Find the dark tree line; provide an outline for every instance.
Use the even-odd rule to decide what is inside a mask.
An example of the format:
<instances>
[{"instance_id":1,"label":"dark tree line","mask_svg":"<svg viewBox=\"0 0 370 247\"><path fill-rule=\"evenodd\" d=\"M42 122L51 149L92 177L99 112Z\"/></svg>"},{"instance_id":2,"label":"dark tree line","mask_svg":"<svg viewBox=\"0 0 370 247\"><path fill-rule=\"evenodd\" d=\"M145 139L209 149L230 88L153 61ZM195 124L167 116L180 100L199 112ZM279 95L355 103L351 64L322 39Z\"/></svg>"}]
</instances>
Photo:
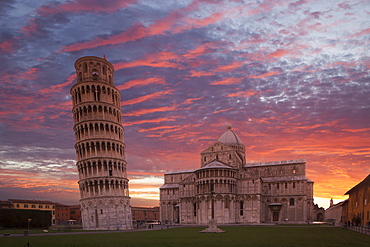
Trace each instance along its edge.
<instances>
[{"instance_id":1,"label":"dark tree line","mask_svg":"<svg viewBox=\"0 0 370 247\"><path fill-rule=\"evenodd\" d=\"M27 228L28 226L31 228L48 228L51 224L51 218L52 216L51 211L34 210L22 209L0 209L0 227L5 228ZM30 218L30 223L29 221Z\"/></svg>"}]
</instances>

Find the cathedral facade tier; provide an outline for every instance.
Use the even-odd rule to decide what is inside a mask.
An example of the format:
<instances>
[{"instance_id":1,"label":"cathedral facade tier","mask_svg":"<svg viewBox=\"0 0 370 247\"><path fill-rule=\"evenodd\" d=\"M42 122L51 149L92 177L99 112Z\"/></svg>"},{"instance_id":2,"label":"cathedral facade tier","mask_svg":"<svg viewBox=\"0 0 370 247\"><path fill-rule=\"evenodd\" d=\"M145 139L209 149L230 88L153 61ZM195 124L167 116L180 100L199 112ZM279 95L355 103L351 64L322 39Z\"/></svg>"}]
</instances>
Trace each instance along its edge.
<instances>
[{"instance_id":1,"label":"cathedral facade tier","mask_svg":"<svg viewBox=\"0 0 370 247\"><path fill-rule=\"evenodd\" d=\"M212 220L216 220L218 224L244 224L267 223L305 223L313 221L313 182L306 177L306 160L289 160L270 162L246 163L245 147L235 132L228 126L226 132L213 144L201 152L201 167L197 169L168 172L164 174L164 183L160 188L160 206L161 222L171 224L207 224Z\"/></svg>"},{"instance_id":2,"label":"cathedral facade tier","mask_svg":"<svg viewBox=\"0 0 370 247\"><path fill-rule=\"evenodd\" d=\"M92 56L87 56L78 59L75 64L77 82L70 90L73 102L74 130L76 143L75 148L77 156L77 167L79 175L79 181L80 199L83 228L87 230L103 230L132 229L132 219L125 157L124 130L122 123L122 113L120 107L121 92L114 86L113 78L114 70L113 65L105 59Z\"/></svg>"}]
</instances>

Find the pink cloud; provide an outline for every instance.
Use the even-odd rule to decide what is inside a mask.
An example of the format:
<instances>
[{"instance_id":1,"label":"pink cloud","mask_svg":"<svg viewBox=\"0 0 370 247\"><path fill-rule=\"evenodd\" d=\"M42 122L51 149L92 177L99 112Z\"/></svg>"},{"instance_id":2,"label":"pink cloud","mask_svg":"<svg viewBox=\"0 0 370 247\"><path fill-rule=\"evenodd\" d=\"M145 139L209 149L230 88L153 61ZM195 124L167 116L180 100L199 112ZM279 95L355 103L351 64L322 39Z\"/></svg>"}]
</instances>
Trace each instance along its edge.
<instances>
[{"instance_id":1,"label":"pink cloud","mask_svg":"<svg viewBox=\"0 0 370 247\"><path fill-rule=\"evenodd\" d=\"M134 61L128 62L123 62L115 64L114 66L116 70L127 68L142 66L159 67L173 68L177 68L181 69L181 66L177 63L172 61L180 60L181 58L180 56L174 53L170 52L160 52L158 53L152 54L148 54L144 57L140 59Z\"/></svg>"},{"instance_id":2,"label":"pink cloud","mask_svg":"<svg viewBox=\"0 0 370 247\"><path fill-rule=\"evenodd\" d=\"M56 92L60 92L66 87L72 84L75 80L76 76L75 74L71 74L64 83L56 85L54 85L49 88L47 88L40 90L40 93L47 93Z\"/></svg>"},{"instance_id":3,"label":"pink cloud","mask_svg":"<svg viewBox=\"0 0 370 247\"><path fill-rule=\"evenodd\" d=\"M235 61L230 64L226 65L222 65L215 69L216 72L227 72L232 71L239 68L243 65L244 65L244 62L240 61Z\"/></svg>"},{"instance_id":4,"label":"pink cloud","mask_svg":"<svg viewBox=\"0 0 370 247\"><path fill-rule=\"evenodd\" d=\"M27 36L31 36L35 33L42 28L37 21L39 17L54 15L64 12L72 12L76 13L85 12L103 12L111 14L129 5L138 2L135 0L107 0L103 1L95 0L77 0L73 1L69 1L65 3L61 4L57 3L47 4L49 5L43 5L36 10L37 14L35 18L29 18L29 24L21 28L21 32L27 35ZM76 46L72 46L68 50L68 45L64 51L70 51L77 50L82 47L76 44Z\"/></svg>"},{"instance_id":5,"label":"pink cloud","mask_svg":"<svg viewBox=\"0 0 370 247\"><path fill-rule=\"evenodd\" d=\"M137 24L132 26L120 34L114 35L108 38L98 38L88 41L72 44L64 47L59 51L62 52L70 52L80 50L89 49L101 46L118 44L137 40L147 36L150 32L147 28L140 24Z\"/></svg>"},{"instance_id":6,"label":"pink cloud","mask_svg":"<svg viewBox=\"0 0 370 247\"><path fill-rule=\"evenodd\" d=\"M138 2L135 0L107 0L103 1L97 0L76 0L74 1L70 1L63 4L56 4L44 5L39 8L38 12L43 15L47 15L54 14L62 12L73 12L78 13L86 11L93 12L105 12L111 14L129 5Z\"/></svg>"},{"instance_id":7,"label":"pink cloud","mask_svg":"<svg viewBox=\"0 0 370 247\"><path fill-rule=\"evenodd\" d=\"M186 99L183 104L188 105L189 104L193 104L194 101L199 100L204 98L205 97L200 97L198 98L194 98Z\"/></svg>"},{"instance_id":8,"label":"pink cloud","mask_svg":"<svg viewBox=\"0 0 370 247\"><path fill-rule=\"evenodd\" d=\"M6 40L1 43L0 44L0 52L2 53L7 52L5 53L9 53L13 52L14 48L14 42L10 40Z\"/></svg>"},{"instance_id":9,"label":"pink cloud","mask_svg":"<svg viewBox=\"0 0 370 247\"><path fill-rule=\"evenodd\" d=\"M253 78L255 79L267 77L278 74L277 72L269 72L265 73L261 75L256 76L252 75L248 76L249 78Z\"/></svg>"},{"instance_id":10,"label":"pink cloud","mask_svg":"<svg viewBox=\"0 0 370 247\"><path fill-rule=\"evenodd\" d=\"M370 128L363 128L361 129L343 129L343 131L355 133L362 132L370 131Z\"/></svg>"},{"instance_id":11,"label":"pink cloud","mask_svg":"<svg viewBox=\"0 0 370 247\"><path fill-rule=\"evenodd\" d=\"M38 31L41 27L36 22L36 18L30 18L29 20L29 24L21 28L21 32L25 34L28 37L32 35L34 33Z\"/></svg>"},{"instance_id":12,"label":"pink cloud","mask_svg":"<svg viewBox=\"0 0 370 247\"><path fill-rule=\"evenodd\" d=\"M368 29L365 29L361 31L348 36L350 38L352 38L366 35L370 34L370 28L366 28Z\"/></svg>"},{"instance_id":13,"label":"pink cloud","mask_svg":"<svg viewBox=\"0 0 370 247\"><path fill-rule=\"evenodd\" d=\"M139 129L138 133L139 132L147 132L159 130L168 129L172 129L180 127L180 125L172 126L167 126L164 125L156 127L145 129Z\"/></svg>"},{"instance_id":14,"label":"pink cloud","mask_svg":"<svg viewBox=\"0 0 370 247\"><path fill-rule=\"evenodd\" d=\"M122 85L115 86L120 90L125 90L133 87L137 87L149 85L154 84L161 84L165 85L166 83L165 79L160 77L150 77L152 78L141 79L137 79L126 82Z\"/></svg>"},{"instance_id":15,"label":"pink cloud","mask_svg":"<svg viewBox=\"0 0 370 247\"><path fill-rule=\"evenodd\" d=\"M200 19L189 18L187 19L183 19L185 11L183 10L179 10L174 12L173 12L149 26L148 28L144 27L140 22L121 33L110 37L106 39L98 38L89 41L77 43L67 46L63 47L59 52L68 52L86 49L94 48L99 46L108 45L119 44L144 38L160 34L164 34L167 30L168 31L175 33L181 32L185 30L189 30L193 28L199 28L213 23L223 18L221 13L215 13L208 17ZM171 31L174 25L181 20L186 24L175 28ZM76 6L81 7L77 3Z\"/></svg>"},{"instance_id":16,"label":"pink cloud","mask_svg":"<svg viewBox=\"0 0 370 247\"><path fill-rule=\"evenodd\" d=\"M143 102L149 100L163 97L165 95L170 94L175 90L167 90L165 91L157 92L150 94L145 95L140 97L125 101L123 101L121 102L121 106L131 105Z\"/></svg>"},{"instance_id":17,"label":"pink cloud","mask_svg":"<svg viewBox=\"0 0 370 247\"><path fill-rule=\"evenodd\" d=\"M253 91L247 90L248 91L243 91L235 93L228 94L227 97L245 97L245 98L258 94L258 92L257 91Z\"/></svg>"},{"instance_id":18,"label":"pink cloud","mask_svg":"<svg viewBox=\"0 0 370 247\"><path fill-rule=\"evenodd\" d=\"M37 68L30 68L26 71L19 72L16 74L8 74L3 76L2 80L5 81L9 81L7 82L14 80L14 78L20 79L23 80L34 80L36 79L39 72L39 69ZM20 89L24 87L19 87L16 89Z\"/></svg>"},{"instance_id":19,"label":"pink cloud","mask_svg":"<svg viewBox=\"0 0 370 247\"><path fill-rule=\"evenodd\" d=\"M221 20L224 18L223 14L219 13L215 13L210 16L200 19L193 18L189 18L182 21L185 22L185 25L179 26L173 29L175 30L171 31L176 34L182 32L186 30L190 30L194 28L200 28L204 26L206 26Z\"/></svg>"},{"instance_id":20,"label":"pink cloud","mask_svg":"<svg viewBox=\"0 0 370 247\"><path fill-rule=\"evenodd\" d=\"M158 123L170 121L176 121L177 118L179 118L179 116L171 116L171 118L166 117L166 118L147 119L144 120L132 121L131 122L127 121L124 122L124 126L128 126L144 124L149 123Z\"/></svg>"},{"instance_id":21,"label":"pink cloud","mask_svg":"<svg viewBox=\"0 0 370 247\"><path fill-rule=\"evenodd\" d=\"M215 114L227 111L234 109L232 108L227 108L229 109L224 109L212 112L214 113L212 114Z\"/></svg>"},{"instance_id":22,"label":"pink cloud","mask_svg":"<svg viewBox=\"0 0 370 247\"><path fill-rule=\"evenodd\" d=\"M266 56L269 58L279 58L288 54L288 52L284 50L279 49L275 51L276 52L271 53L268 55Z\"/></svg>"},{"instance_id":23,"label":"pink cloud","mask_svg":"<svg viewBox=\"0 0 370 247\"><path fill-rule=\"evenodd\" d=\"M183 55L185 57L189 59L193 58L209 53L210 49L210 45L208 42L207 44L203 44L197 47L193 50L188 51L188 53Z\"/></svg>"},{"instance_id":24,"label":"pink cloud","mask_svg":"<svg viewBox=\"0 0 370 247\"><path fill-rule=\"evenodd\" d=\"M199 77L208 76L212 76L216 74L212 72L201 71L191 70L190 73L191 73L190 77Z\"/></svg>"},{"instance_id":25,"label":"pink cloud","mask_svg":"<svg viewBox=\"0 0 370 247\"><path fill-rule=\"evenodd\" d=\"M245 78L224 78L224 79L210 83L210 85L227 85L234 84L238 83L244 79Z\"/></svg>"},{"instance_id":26,"label":"pink cloud","mask_svg":"<svg viewBox=\"0 0 370 247\"><path fill-rule=\"evenodd\" d=\"M152 113L158 112L162 112L173 111L177 110L177 106L165 106L163 107L154 108L148 109L143 109L128 113L124 113L121 115L126 116L140 116Z\"/></svg>"}]
</instances>

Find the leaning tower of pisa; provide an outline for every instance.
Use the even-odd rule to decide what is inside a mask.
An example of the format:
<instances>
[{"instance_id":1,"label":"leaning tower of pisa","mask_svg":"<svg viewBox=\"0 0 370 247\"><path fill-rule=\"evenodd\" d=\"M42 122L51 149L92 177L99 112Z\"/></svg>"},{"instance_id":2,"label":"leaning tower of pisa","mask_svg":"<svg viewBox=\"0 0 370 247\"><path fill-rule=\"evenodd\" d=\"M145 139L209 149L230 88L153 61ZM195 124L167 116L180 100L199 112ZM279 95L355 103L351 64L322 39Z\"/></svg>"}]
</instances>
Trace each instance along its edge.
<instances>
[{"instance_id":1,"label":"leaning tower of pisa","mask_svg":"<svg viewBox=\"0 0 370 247\"><path fill-rule=\"evenodd\" d=\"M124 131L122 124L122 115L120 107L120 92L114 85L114 66L104 58L88 56L78 59L75 64L77 82L71 89L73 105L74 125L74 130L76 142L75 147L77 158L77 167L79 175L79 182L81 212L83 228L89 230L132 229L132 221L125 156Z\"/></svg>"}]
</instances>

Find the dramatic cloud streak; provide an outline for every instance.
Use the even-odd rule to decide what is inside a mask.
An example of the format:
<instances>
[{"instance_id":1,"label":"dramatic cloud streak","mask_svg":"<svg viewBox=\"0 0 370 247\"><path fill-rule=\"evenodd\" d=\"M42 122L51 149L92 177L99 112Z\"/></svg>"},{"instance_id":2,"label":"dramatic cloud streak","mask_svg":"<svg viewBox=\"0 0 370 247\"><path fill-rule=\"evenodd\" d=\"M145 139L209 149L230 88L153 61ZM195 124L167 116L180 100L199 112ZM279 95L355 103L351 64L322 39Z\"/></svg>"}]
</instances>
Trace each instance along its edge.
<instances>
[{"instance_id":1,"label":"dramatic cloud streak","mask_svg":"<svg viewBox=\"0 0 370 247\"><path fill-rule=\"evenodd\" d=\"M231 124L247 147L247 160L262 161L307 159L307 176L315 182L315 196L320 205L327 206L331 197L337 201L345 198L343 194L370 173L370 74L370 57L368 52L370 44L369 1L247 1L216 1L200 0L178 1L123 0L95 1L80 0L66 1L24 1L16 0L0 5L3 23L0 38L0 60L2 67L0 74L0 179L0 200L9 198L42 199L75 204L79 197L75 159L71 95L68 91L75 82L74 63L81 55L106 56L115 68L114 83L121 92L121 97L131 195L134 206L155 206L158 202L158 188L162 182L163 173L170 170L192 169L199 167L200 152L219 138L227 124Z\"/></svg>"}]
</instances>

